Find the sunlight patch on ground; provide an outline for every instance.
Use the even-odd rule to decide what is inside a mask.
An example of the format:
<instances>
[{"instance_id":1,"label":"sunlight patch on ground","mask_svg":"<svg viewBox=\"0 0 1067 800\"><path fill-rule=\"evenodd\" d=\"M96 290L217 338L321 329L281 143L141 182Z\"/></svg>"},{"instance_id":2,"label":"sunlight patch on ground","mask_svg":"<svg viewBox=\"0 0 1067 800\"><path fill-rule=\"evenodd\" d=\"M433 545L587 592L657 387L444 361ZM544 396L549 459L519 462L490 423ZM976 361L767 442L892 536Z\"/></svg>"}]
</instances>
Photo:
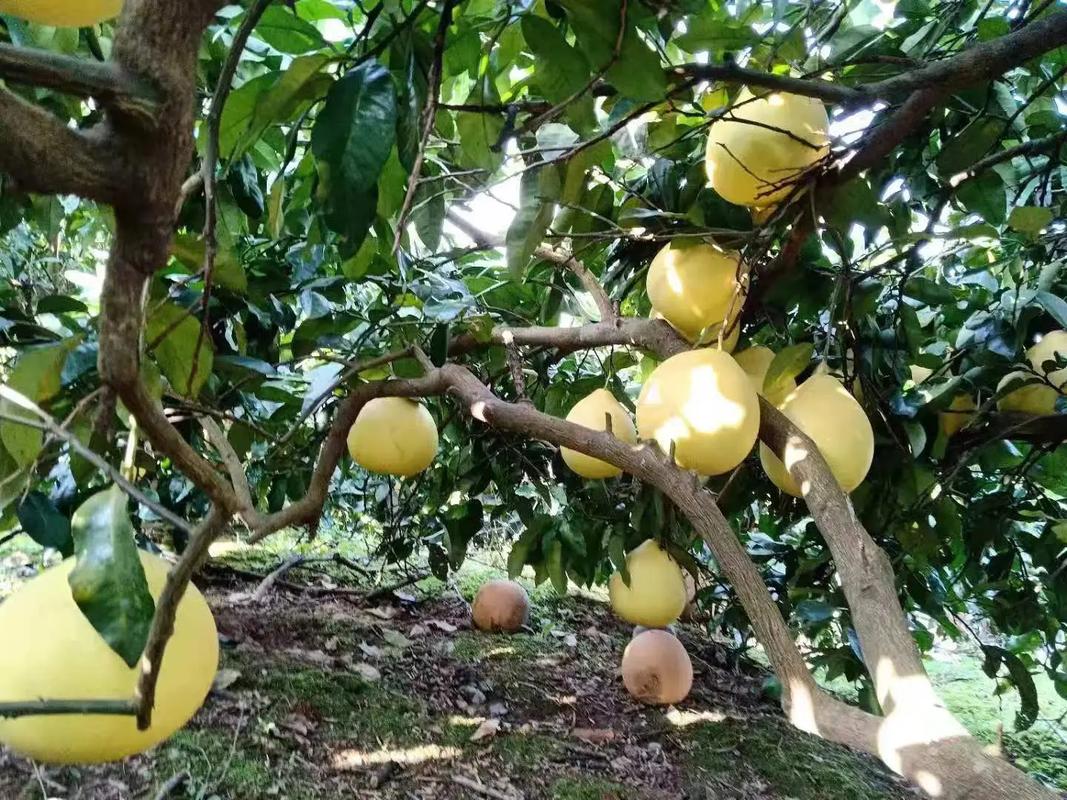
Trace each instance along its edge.
<instances>
[{"instance_id":1,"label":"sunlight patch on ground","mask_svg":"<svg viewBox=\"0 0 1067 800\"><path fill-rule=\"evenodd\" d=\"M681 728L696 724L705 723L717 723L722 722L727 718L723 712L703 710L705 711L681 710L672 708L665 715L667 719L673 726Z\"/></svg>"}]
</instances>

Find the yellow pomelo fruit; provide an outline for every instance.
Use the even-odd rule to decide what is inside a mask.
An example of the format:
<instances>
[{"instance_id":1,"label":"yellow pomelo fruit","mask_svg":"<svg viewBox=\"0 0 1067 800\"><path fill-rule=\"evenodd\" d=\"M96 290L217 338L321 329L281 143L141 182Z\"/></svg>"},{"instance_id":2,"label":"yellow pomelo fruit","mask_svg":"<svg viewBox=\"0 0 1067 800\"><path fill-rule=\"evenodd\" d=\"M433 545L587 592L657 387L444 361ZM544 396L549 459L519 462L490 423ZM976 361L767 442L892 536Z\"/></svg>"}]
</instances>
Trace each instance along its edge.
<instances>
[{"instance_id":1,"label":"yellow pomelo fruit","mask_svg":"<svg viewBox=\"0 0 1067 800\"><path fill-rule=\"evenodd\" d=\"M364 405L348 435L347 441L350 454L355 461L369 471L400 476L412 476L425 470L432 462L438 452L438 433L436 425L428 410L418 402L406 398L385 397L371 400Z\"/></svg>"},{"instance_id":2,"label":"yellow pomelo fruit","mask_svg":"<svg viewBox=\"0 0 1067 800\"><path fill-rule=\"evenodd\" d=\"M938 417L940 430L947 437L951 437L974 419L975 413L968 413L978 409L973 397L963 394L956 396L948 407L946 411L939 412Z\"/></svg>"},{"instance_id":3,"label":"yellow pomelo fruit","mask_svg":"<svg viewBox=\"0 0 1067 800\"><path fill-rule=\"evenodd\" d=\"M843 491L851 492L864 480L873 460L874 442L872 427L862 407L837 378L827 374L818 374L812 376L786 397L780 410L815 443ZM802 492L786 469L806 456L807 450L803 445L787 444L784 463L764 445L760 445L760 457L764 470L777 488L799 498Z\"/></svg>"},{"instance_id":4,"label":"yellow pomelo fruit","mask_svg":"<svg viewBox=\"0 0 1067 800\"><path fill-rule=\"evenodd\" d=\"M654 439L666 453L674 442L676 462L682 467L707 475L723 474L740 464L751 450L758 434L759 422L758 398L747 375L728 353L714 348L704 348L681 353L666 360L654 370L642 388L637 404L637 429L641 439Z\"/></svg>"},{"instance_id":5,"label":"yellow pomelo fruit","mask_svg":"<svg viewBox=\"0 0 1067 800\"><path fill-rule=\"evenodd\" d=\"M711 125L707 144L706 166L709 183L716 192L728 201L739 205L767 207L785 199L793 189L792 183L806 170L826 155L829 149L829 121L824 105L816 99L783 93L762 94L757 97L745 87L739 94L731 111Z\"/></svg>"},{"instance_id":6,"label":"yellow pomelo fruit","mask_svg":"<svg viewBox=\"0 0 1067 800\"><path fill-rule=\"evenodd\" d=\"M0 0L0 14L15 16L34 23L56 27L82 27L94 25L118 16L123 6L123 0Z\"/></svg>"},{"instance_id":7,"label":"yellow pomelo fruit","mask_svg":"<svg viewBox=\"0 0 1067 800\"><path fill-rule=\"evenodd\" d=\"M734 358L746 373L757 393L763 395L772 403L778 405L790 393L796 389L795 379L791 378L784 382L782 386L770 395L764 394L764 383L767 372L776 355L772 350L764 346L753 346L735 355Z\"/></svg>"},{"instance_id":8,"label":"yellow pomelo fruit","mask_svg":"<svg viewBox=\"0 0 1067 800\"><path fill-rule=\"evenodd\" d=\"M1028 350L1027 357L1034 370L1041 374L1046 375L1051 383L1062 392L1067 391L1067 367L1046 373L1042 365L1049 361L1056 361L1056 354L1067 358L1067 331L1057 330L1045 334L1042 339Z\"/></svg>"},{"instance_id":9,"label":"yellow pomelo fruit","mask_svg":"<svg viewBox=\"0 0 1067 800\"><path fill-rule=\"evenodd\" d=\"M598 431L606 431L606 415L610 415L612 422L612 434L623 442L636 443L637 437L635 426L625 408L605 389L598 389L576 403L566 417L567 421ZM569 468L582 477L593 479L616 477L623 471L606 462L564 447L561 451L562 457Z\"/></svg>"},{"instance_id":10,"label":"yellow pomelo fruit","mask_svg":"<svg viewBox=\"0 0 1067 800\"><path fill-rule=\"evenodd\" d=\"M124 700L133 698L140 665L130 669L99 635L75 603L67 580L75 562L72 557L27 583L0 606L0 702L52 699ZM0 721L0 742L26 757L49 763L96 763L112 761L149 749L179 730L199 709L212 686L219 659L217 632L212 614L199 590L190 585L179 605L174 628L162 662L151 727L141 732L133 716L83 715L32 716ZM139 553L152 597L159 598L170 566L157 556Z\"/></svg>"},{"instance_id":11,"label":"yellow pomelo fruit","mask_svg":"<svg viewBox=\"0 0 1067 800\"><path fill-rule=\"evenodd\" d=\"M646 280L646 289L654 311L691 342L696 341L703 330L723 322L728 312L736 316L744 299L738 287L739 277L744 277L739 256L735 253L727 253L705 242L682 247L669 244L659 251L650 265Z\"/></svg>"},{"instance_id":12,"label":"yellow pomelo fruit","mask_svg":"<svg viewBox=\"0 0 1067 800\"><path fill-rule=\"evenodd\" d=\"M1051 386L1042 382L1037 382L1037 377L1026 371L1017 371L1007 375L998 383L997 390L998 394L1011 383L1016 382L1021 383L1028 379L1032 381L1000 397L997 402L998 410L1004 412L1016 412L1039 416L1054 414L1059 393Z\"/></svg>"},{"instance_id":13,"label":"yellow pomelo fruit","mask_svg":"<svg viewBox=\"0 0 1067 800\"><path fill-rule=\"evenodd\" d=\"M619 617L631 623L651 628L664 627L676 620L684 609L687 601L686 591L681 568L655 540L648 540L627 554L626 561L630 582L628 587L619 572L614 573L609 582L609 595L612 608Z\"/></svg>"}]
</instances>

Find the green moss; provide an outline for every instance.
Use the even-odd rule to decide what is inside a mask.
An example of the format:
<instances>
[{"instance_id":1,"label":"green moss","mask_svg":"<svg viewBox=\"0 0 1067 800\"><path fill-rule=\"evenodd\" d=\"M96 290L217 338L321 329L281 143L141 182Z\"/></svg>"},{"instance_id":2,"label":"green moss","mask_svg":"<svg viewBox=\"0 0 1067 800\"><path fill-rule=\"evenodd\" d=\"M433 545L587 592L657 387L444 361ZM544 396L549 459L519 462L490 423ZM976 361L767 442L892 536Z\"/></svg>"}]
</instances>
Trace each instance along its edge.
<instances>
[{"instance_id":1,"label":"green moss","mask_svg":"<svg viewBox=\"0 0 1067 800\"><path fill-rule=\"evenodd\" d=\"M235 748L232 735L228 735L225 731L187 728L176 733L169 741L164 756L191 773L190 786L196 790L195 796L211 796L219 793L234 800L261 798L272 785L276 777L267 760L256 747L249 747L245 739Z\"/></svg>"},{"instance_id":2,"label":"green moss","mask_svg":"<svg viewBox=\"0 0 1067 800\"><path fill-rule=\"evenodd\" d=\"M453 656L456 660L467 663L479 663L484 661L505 663L510 662L527 663L550 656L561 649L559 641L548 635L519 633L511 635L499 634L489 634L477 631L471 631L458 634L454 640Z\"/></svg>"},{"instance_id":3,"label":"green moss","mask_svg":"<svg viewBox=\"0 0 1067 800\"><path fill-rule=\"evenodd\" d=\"M674 736L677 742L688 752L686 780L694 788L704 785L704 776L729 775L731 784L739 782L741 770L750 770L776 791L795 800L888 800L907 796L891 776L870 759L866 759L848 750L792 729L784 721L767 717L742 720L731 719L687 727Z\"/></svg>"},{"instance_id":4,"label":"green moss","mask_svg":"<svg viewBox=\"0 0 1067 800\"><path fill-rule=\"evenodd\" d=\"M634 797L633 793L626 787L614 782L595 777L584 777L567 777L556 780L550 788L550 797L554 800L619 800Z\"/></svg>"}]
</instances>

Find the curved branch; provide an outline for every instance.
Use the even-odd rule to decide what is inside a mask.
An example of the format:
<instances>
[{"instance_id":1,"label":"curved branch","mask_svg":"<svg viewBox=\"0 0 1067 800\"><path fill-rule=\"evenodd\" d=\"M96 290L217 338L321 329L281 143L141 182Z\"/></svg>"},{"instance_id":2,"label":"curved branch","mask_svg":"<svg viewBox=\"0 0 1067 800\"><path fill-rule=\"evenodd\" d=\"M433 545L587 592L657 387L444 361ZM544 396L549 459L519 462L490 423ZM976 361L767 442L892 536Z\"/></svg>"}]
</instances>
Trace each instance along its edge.
<instances>
[{"instance_id":1,"label":"curved branch","mask_svg":"<svg viewBox=\"0 0 1067 800\"><path fill-rule=\"evenodd\" d=\"M9 82L53 89L81 97L91 97L113 113L134 121L146 129L154 127L158 110L158 94L151 84L124 70L116 64L83 59L52 52L0 43L0 77Z\"/></svg>"},{"instance_id":2,"label":"curved branch","mask_svg":"<svg viewBox=\"0 0 1067 800\"><path fill-rule=\"evenodd\" d=\"M46 110L28 102L0 85L0 172L14 178L22 190L46 194L71 194L104 203L113 203L124 186L122 161L106 140L93 134L70 128Z\"/></svg>"}]
</instances>

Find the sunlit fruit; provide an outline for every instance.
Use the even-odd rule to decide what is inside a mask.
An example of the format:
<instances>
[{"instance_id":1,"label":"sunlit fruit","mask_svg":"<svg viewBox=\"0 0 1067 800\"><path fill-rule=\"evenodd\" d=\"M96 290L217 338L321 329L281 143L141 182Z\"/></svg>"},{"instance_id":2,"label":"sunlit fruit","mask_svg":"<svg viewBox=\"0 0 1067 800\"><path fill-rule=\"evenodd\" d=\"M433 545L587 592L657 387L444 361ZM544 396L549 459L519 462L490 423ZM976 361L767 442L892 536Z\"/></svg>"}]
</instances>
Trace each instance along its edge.
<instances>
[{"instance_id":1,"label":"sunlit fruit","mask_svg":"<svg viewBox=\"0 0 1067 800\"><path fill-rule=\"evenodd\" d=\"M646 288L653 310L662 316L674 328L691 342L697 341L703 331L714 325L721 325L728 313L735 317L743 300L738 285L743 273L739 256L703 242L677 242L667 244L654 258L648 270Z\"/></svg>"},{"instance_id":2,"label":"sunlit fruit","mask_svg":"<svg viewBox=\"0 0 1067 800\"><path fill-rule=\"evenodd\" d=\"M1012 384L1017 384L1019 388L1014 389L999 397L997 407L999 411L1023 413L1038 416L1054 414L1059 394L1053 387L1041 381L1038 377L1027 371L1017 371L1007 375L998 383L997 390L998 394Z\"/></svg>"},{"instance_id":3,"label":"sunlit fruit","mask_svg":"<svg viewBox=\"0 0 1067 800\"><path fill-rule=\"evenodd\" d=\"M1054 368L1046 373L1045 364L1049 362L1057 362L1057 354L1062 358L1067 358L1067 331L1057 330L1045 334L1040 341L1028 350L1027 357L1034 370L1047 377L1051 384L1063 392L1067 392L1067 367L1059 369Z\"/></svg>"},{"instance_id":4,"label":"sunlit fruit","mask_svg":"<svg viewBox=\"0 0 1067 800\"><path fill-rule=\"evenodd\" d=\"M674 446L676 461L682 467L706 475L717 475L729 471L743 461L754 445L759 429L758 397L746 373L728 353L712 348L704 348L681 353L666 360L655 369L644 384L637 403L637 429L641 439L654 439L666 453Z\"/></svg>"},{"instance_id":5,"label":"sunlit fruit","mask_svg":"<svg viewBox=\"0 0 1067 800\"><path fill-rule=\"evenodd\" d=\"M347 441L350 454L355 461L369 471L400 476L412 476L425 470L433 461L438 451L438 431L433 418L424 406L414 400L396 397L372 399L364 405L348 435Z\"/></svg>"},{"instance_id":6,"label":"sunlit fruit","mask_svg":"<svg viewBox=\"0 0 1067 800\"><path fill-rule=\"evenodd\" d=\"M872 463L874 448L873 428L862 407L837 378L826 373L812 376L786 397L780 408L783 413L815 443L842 490L850 493L862 483ZM760 445L760 459L766 474L779 489L800 498L801 490L786 469L807 456L807 445L789 442L784 453L785 464L765 445Z\"/></svg>"},{"instance_id":7,"label":"sunlit fruit","mask_svg":"<svg viewBox=\"0 0 1067 800\"><path fill-rule=\"evenodd\" d=\"M482 585L475 596L472 608L472 617L475 626L484 631L516 632L528 621L529 607L529 600L525 589L516 582L508 580L491 580Z\"/></svg>"},{"instance_id":8,"label":"sunlit fruit","mask_svg":"<svg viewBox=\"0 0 1067 800\"><path fill-rule=\"evenodd\" d=\"M612 608L619 617L634 624L654 628L664 627L678 618L686 604L686 591L681 568L655 540L647 540L628 554L625 561L631 583L626 584L620 572L614 573L609 582L609 595Z\"/></svg>"},{"instance_id":9,"label":"sunlit fruit","mask_svg":"<svg viewBox=\"0 0 1067 800\"><path fill-rule=\"evenodd\" d=\"M645 704L669 705L678 703L685 699L691 690L693 678L692 663L683 645L673 634L663 630L648 630L633 638L625 648L621 668L624 685L632 697Z\"/></svg>"},{"instance_id":10,"label":"sunlit fruit","mask_svg":"<svg viewBox=\"0 0 1067 800\"><path fill-rule=\"evenodd\" d=\"M79 27L92 26L117 16L122 10L124 0L0 0L0 14L11 15L34 23L56 27Z\"/></svg>"},{"instance_id":11,"label":"sunlit fruit","mask_svg":"<svg viewBox=\"0 0 1067 800\"><path fill-rule=\"evenodd\" d=\"M127 700L133 698L141 664L131 668L108 646L75 604L68 581L75 559L68 559L24 585L0 606L0 703L43 699L70 700ZM162 661L151 727L141 732L133 716L81 715L30 716L0 721L0 742L24 756L47 763L96 763L112 761L150 749L182 727L201 706L214 680L219 658L217 632L211 612L197 588L189 586L178 608L174 630ZM158 599L170 566L160 557L140 552L151 595Z\"/></svg>"},{"instance_id":12,"label":"sunlit fruit","mask_svg":"<svg viewBox=\"0 0 1067 800\"><path fill-rule=\"evenodd\" d=\"M611 431L616 438L628 443L635 443L637 439L636 429L629 414L607 389L597 389L575 404L565 419L571 422L598 431L607 430L607 417L611 417ZM621 474L622 470L604 461L564 447L561 451L562 458L569 468L582 477L596 479L615 477Z\"/></svg>"},{"instance_id":13,"label":"sunlit fruit","mask_svg":"<svg viewBox=\"0 0 1067 800\"><path fill-rule=\"evenodd\" d=\"M974 411L978 408L974 398L964 394L956 395L945 411L939 412L938 417L940 430L947 437L952 437L972 421L975 417Z\"/></svg>"},{"instance_id":14,"label":"sunlit fruit","mask_svg":"<svg viewBox=\"0 0 1067 800\"><path fill-rule=\"evenodd\" d=\"M731 110L711 125L707 142L706 167L710 185L723 198L738 205L766 207L785 199L793 190L795 182L803 172L827 155L829 120L824 106L819 100L783 93L762 93L757 97L745 87L739 94Z\"/></svg>"},{"instance_id":15,"label":"sunlit fruit","mask_svg":"<svg viewBox=\"0 0 1067 800\"><path fill-rule=\"evenodd\" d=\"M748 376L755 390L766 397L773 404L777 405L791 392L796 388L795 378L790 377L783 381L768 394L764 393L764 384L767 372L776 355L771 349L763 346L754 346L734 355L735 359Z\"/></svg>"}]
</instances>

